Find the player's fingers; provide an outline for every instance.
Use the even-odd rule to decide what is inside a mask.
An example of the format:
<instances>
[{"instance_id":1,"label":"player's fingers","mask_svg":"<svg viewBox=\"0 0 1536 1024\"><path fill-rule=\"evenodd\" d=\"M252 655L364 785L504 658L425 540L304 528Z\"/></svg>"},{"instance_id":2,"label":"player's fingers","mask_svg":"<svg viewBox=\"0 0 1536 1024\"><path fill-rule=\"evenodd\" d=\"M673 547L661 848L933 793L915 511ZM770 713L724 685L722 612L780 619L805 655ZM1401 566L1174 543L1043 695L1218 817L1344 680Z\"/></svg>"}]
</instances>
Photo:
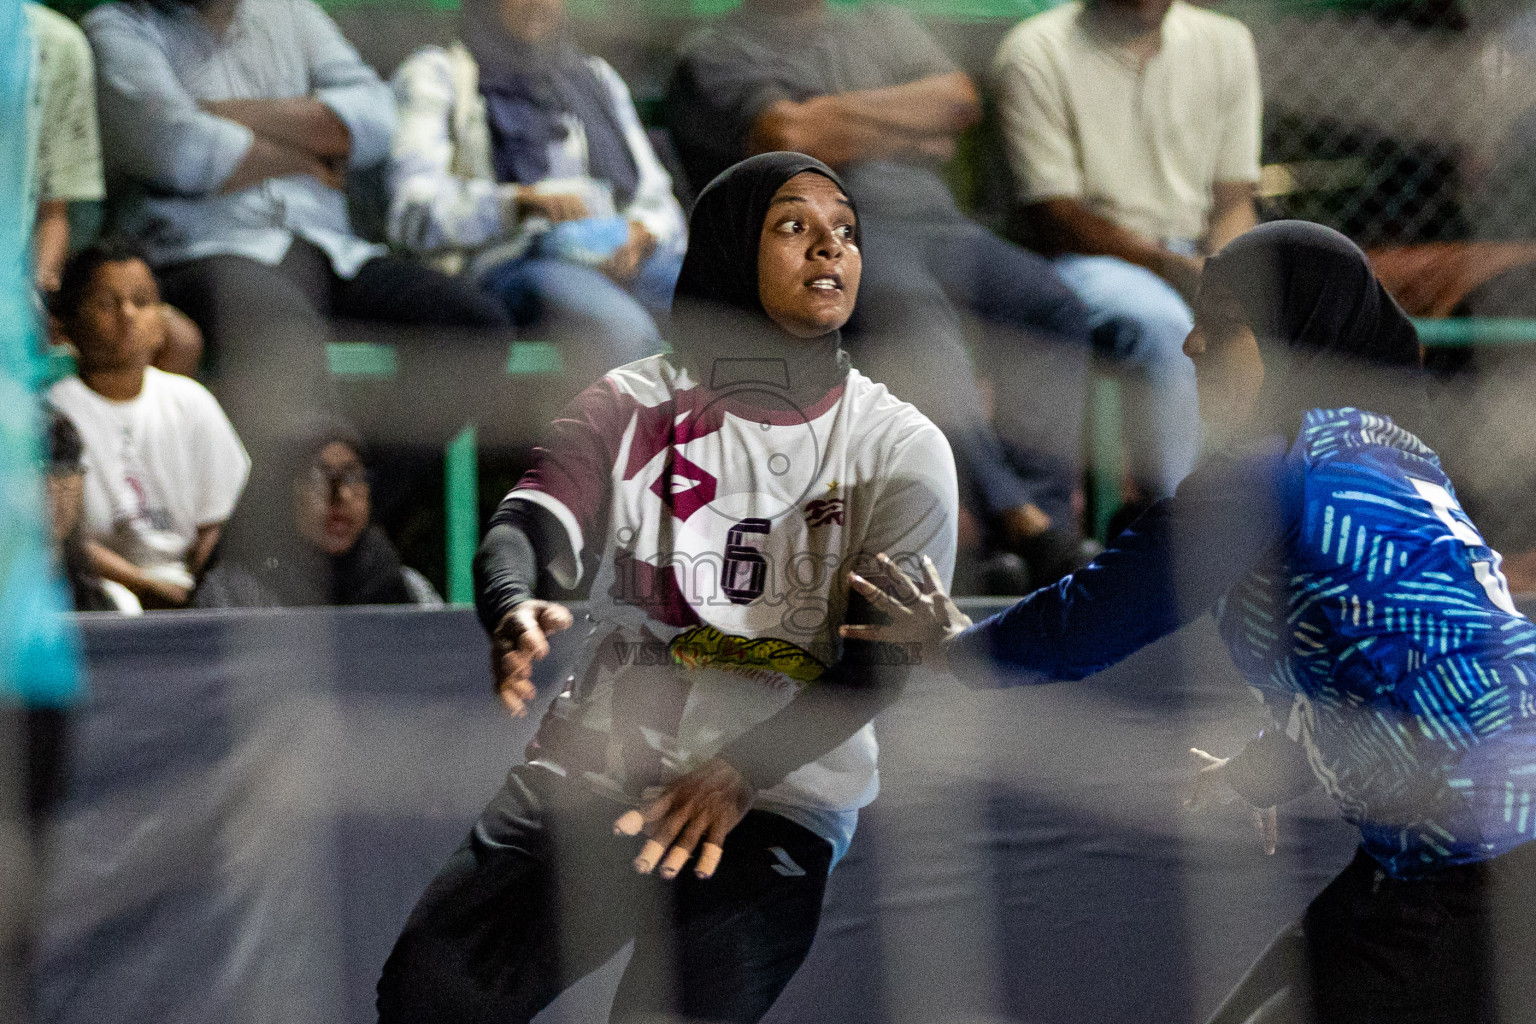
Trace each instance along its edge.
<instances>
[{"instance_id":1,"label":"player's fingers","mask_svg":"<svg viewBox=\"0 0 1536 1024\"><path fill-rule=\"evenodd\" d=\"M513 717L524 717L527 713L525 702L514 693L509 686L498 687L498 695Z\"/></svg>"},{"instance_id":2,"label":"player's fingers","mask_svg":"<svg viewBox=\"0 0 1536 1024\"><path fill-rule=\"evenodd\" d=\"M685 808L681 808L654 822L645 830L651 841L661 844L663 850L671 846L690 818L689 810Z\"/></svg>"},{"instance_id":3,"label":"player's fingers","mask_svg":"<svg viewBox=\"0 0 1536 1024\"><path fill-rule=\"evenodd\" d=\"M921 596L918 587L908 575L885 553L881 553L876 556L877 562L891 580L896 593L896 598L905 604L909 604L918 600Z\"/></svg>"},{"instance_id":4,"label":"player's fingers","mask_svg":"<svg viewBox=\"0 0 1536 1024\"><path fill-rule=\"evenodd\" d=\"M538 622L539 615L535 609L526 604L516 609L512 614L514 621L520 629L516 642L517 650L530 656L535 660L543 658L548 653L548 644Z\"/></svg>"},{"instance_id":5,"label":"player's fingers","mask_svg":"<svg viewBox=\"0 0 1536 1024\"><path fill-rule=\"evenodd\" d=\"M562 631L574 625L574 616L565 606L557 604L550 604L540 611L538 619L539 625L546 637Z\"/></svg>"},{"instance_id":6,"label":"player's fingers","mask_svg":"<svg viewBox=\"0 0 1536 1024\"><path fill-rule=\"evenodd\" d=\"M1192 811L1198 811L1204 809L1211 801L1211 795L1214 788L1214 784L1210 776L1205 774L1198 774L1195 779L1191 794L1185 801L1185 807Z\"/></svg>"},{"instance_id":7,"label":"player's fingers","mask_svg":"<svg viewBox=\"0 0 1536 1024\"><path fill-rule=\"evenodd\" d=\"M654 799L640 808L639 812L644 823L648 825L658 821L666 816L672 808L675 798L674 790L668 788L662 792Z\"/></svg>"},{"instance_id":8,"label":"player's fingers","mask_svg":"<svg viewBox=\"0 0 1536 1024\"><path fill-rule=\"evenodd\" d=\"M633 866L638 873L649 874L655 867L667 849L666 845L651 838L643 846L640 853L633 862Z\"/></svg>"},{"instance_id":9,"label":"player's fingers","mask_svg":"<svg viewBox=\"0 0 1536 1024\"><path fill-rule=\"evenodd\" d=\"M1219 758L1199 748L1191 747L1190 752L1207 767L1216 767L1225 763L1226 759Z\"/></svg>"},{"instance_id":10,"label":"player's fingers","mask_svg":"<svg viewBox=\"0 0 1536 1024\"><path fill-rule=\"evenodd\" d=\"M849 573L849 579L850 585L868 600L876 608L891 615L911 614L909 610L904 607L878 586L856 573Z\"/></svg>"},{"instance_id":11,"label":"player's fingers","mask_svg":"<svg viewBox=\"0 0 1536 1024\"><path fill-rule=\"evenodd\" d=\"M634 836L640 833L645 823L642 813L638 810L629 810L616 820L614 826L615 835Z\"/></svg>"},{"instance_id":12,"label":"player's fingers","mask_svg":"<svg viewBox=\"0 0 1536 1024\"><path fill-rule=\"evenodd\" d=\"M856 625L844 625L838 628L840 636L846 639L853 639L869 641L882 641L887 639L887 631L891 628L886 626L869 624L858 624Z\"/></svg>"},{"instance_id":13,"label":"player's fingers","mask_svg":"<svg viewBox=\"0 0 1536 1024\"><path fill-rule=\"evenodd\" d=\"M926 595L944 594L944 586L936 565L928 555L922 555L921 562L923 581L925 587L924 591Z\"/></svg>"},{"instance_id":14,"label":"player's fingers","mask_svg":"<svg viewBox=\"0 0 1536 1024\"><path fill-rule=\"evenodd\" d=\"M708 823L703 817L699 816L692 820L668 852L661 865L660 874L663 879L673 879L692 856L695 848L703 837Z\"/></svg>"},{"instance_id":15,"label":"player's fingers","mask_svg":"<svg viewBox=\"0 0 1536 1024\"><path fill-rule=\"evenodd\" d=\"M1272 855L1276 852L1278 841L1277 807L1272 806L1265 808L1255 809L1254 814L1266 855Z\"/></svg>"},{"instance_id":16,"label":"player's fingers","mask_svg":"<svg viewBox=\"0 0 1536 1024\"><path fill-rule=\"evenodd\" d=\"M509 651L502 655L498 660L496 668L496 684L499 689L512 680L526 680L531 678L532 660L531 656L521 651Z\"/></svg>"},{"instance_id":17,"label":"player's fingers","mask_svg":"<svg viewBox=\"0 0 1536 1024\"><path fill-rule=\"evenodd\" d=\"M695 875L703 880L712 877L723 855L723 844L735 823L723 818L716 818L711 824L700 850L695 867Z\"/></svg>"},{"instance_id":18,"label":"player's fingers","mask_svg":"<svg viewBox=\"0 0 1536 1024\"><path fill-rule=\"evenodd\" d=\"M695 868L695 876L701 879L708 879L715 873L723 855L723 847L718 843L711 841L705 841L701 846Z\"/></svg>"}]
</instances>

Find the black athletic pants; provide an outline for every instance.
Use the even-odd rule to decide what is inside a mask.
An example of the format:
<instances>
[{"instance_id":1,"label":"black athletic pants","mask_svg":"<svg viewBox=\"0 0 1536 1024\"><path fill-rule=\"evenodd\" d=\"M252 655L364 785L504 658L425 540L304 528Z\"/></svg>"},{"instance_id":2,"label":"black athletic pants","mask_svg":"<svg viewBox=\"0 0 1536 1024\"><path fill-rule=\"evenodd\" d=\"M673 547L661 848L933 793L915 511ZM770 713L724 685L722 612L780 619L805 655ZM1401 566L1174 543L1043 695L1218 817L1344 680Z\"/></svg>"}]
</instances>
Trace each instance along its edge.
<instances>
[{"instance_id":1,"label":"black athletic pants","mask_svg":"<svg viewBox=\"0 0 1536 1024\"><path fill-rule=\"evenodd\" d=\"M613 834L613 822L625 809L537 767L517 767L415 908L382 972L377 998L381 1024L522 1024L580 978L599 967L633 938L636 946L615 999L611 1020L684 1020L755 1022L765 1014L808 953L816 932L831 855L830 843L779 815L751 811L728 837L720 867L712 879L700 882L687 868L672 882L637 874L631 866L642 840Z\"/></svg>"},{"instance_id":2,"label":"black athletic pants","mask_svg":"<svg viewBox=\"0 0 1536 1024\"><path fill-rule=\"evenodd\" d=\"M1394 880L1364 851L1312 902L1301 922L1278 936L1208 1024L1528 1024L1536 1020L1536 845L1535 841L1487 862L1446 869L1423 879Z\"/></svg>"}]
</instances>

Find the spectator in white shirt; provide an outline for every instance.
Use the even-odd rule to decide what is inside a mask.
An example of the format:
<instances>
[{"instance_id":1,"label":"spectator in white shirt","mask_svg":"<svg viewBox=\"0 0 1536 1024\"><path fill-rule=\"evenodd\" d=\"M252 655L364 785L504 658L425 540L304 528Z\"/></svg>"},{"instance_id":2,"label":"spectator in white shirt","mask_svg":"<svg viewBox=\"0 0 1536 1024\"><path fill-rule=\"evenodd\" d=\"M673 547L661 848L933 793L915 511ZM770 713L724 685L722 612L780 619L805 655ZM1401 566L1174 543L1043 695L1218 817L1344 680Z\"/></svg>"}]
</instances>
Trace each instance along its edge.
<instances>
[{"instance_id":1,"label":"spectator in white shirt","mask_svg":"<svg viewBox=\"0 0 1536 1024\"><path fill-rule=\"evenodd\" d=\"M1096 346L1136 368L1127 402L1130 439L1146 438L1151 447L1132 448L1133 469L1152 497L1169 493L1194 462L1198 440L1194 371L1180 348L1193 323L1189 307L1204 259L1256 223L1254 199L1259 172L1261 96L1253 38L1240 21L1175 0L1076 0L1023 21L1005 37L994 60L1000 110L1026 228L1041 251L1056 253L1056 269L1089 308Z\"/></svg>"},{"instance_id":2,"label":"spectator in white shirt","mask_svg":"<svg viewBox=\"0 0 1536 1024\"><path fill-rule=\"evenodd\" d=\"M54 308L79 352L79 376L61 381L50 390L49 401L77 425L84 443L84 538L91 569L98 575L129 588L148 609L185 606L247 479L250 464L243 446L214 397L195 380L156 369L149 363L164 339L159 289L146 261L129 244L108 240L81 251L66 264Z\"/></svg>"},{"instance_id":3,"label":"spectator in white shirt","mask_svg":"<svg viewBox=\"0 0 1536 1024\"><path fill-rule=\"evenodd\" d=\"M398 115L391 160L390 235L394 243L426 255L442 270L465 274L502 301L517 325L559 338L573 380L583 386L613 367L653 354L661 343L652 315L668 310L685 246L685 222L668 174L653 151L622 78L602 59L582 53L569 38L561 0L465 0L460 42L418 50L394 76Z\"/></svg>"}]
</instances>

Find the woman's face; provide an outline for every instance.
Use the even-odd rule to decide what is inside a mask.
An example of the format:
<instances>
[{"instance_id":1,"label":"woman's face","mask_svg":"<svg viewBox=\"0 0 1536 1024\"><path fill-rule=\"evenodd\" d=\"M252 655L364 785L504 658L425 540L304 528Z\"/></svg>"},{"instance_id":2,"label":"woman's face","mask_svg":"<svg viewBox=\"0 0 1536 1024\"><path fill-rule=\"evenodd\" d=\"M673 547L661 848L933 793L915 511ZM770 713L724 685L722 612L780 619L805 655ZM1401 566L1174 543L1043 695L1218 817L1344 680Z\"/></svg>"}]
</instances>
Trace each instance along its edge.
<instances>
[{"instance_id":1,"label":"woman's face","mask_svg":"<svg viewBox=\"0 0 1536 1024\"><path fill-rule=\"evenodd\" d=\"M1265 378L1265 368L1255 334L1246 321L1242 308L1228 291L1218 286L1202 286L1196 303L1194 326L1184 342L1183 351L1193 361L1196 373L1200 417L1207 430L1218 440L1232 436L1252 419Z\"/></svg>"},{"instance_id":2,"label":"woman's face","mask_svg":"<svg viewBox=\"0 0 1536 1024\"><path fill-rule=\"evenodd\" d=\"M528 43L537 43L551 36L559 27L563 18L563 0L499 0L501 21L507 32L515 38Z\"/></svg>"},{"instance_id":3,"label":"woman's face","mask_svg":"<svg viewBox=\"0 0 1536 1024\"><path fill-rule=\"evenodd\" d=\"M331 556L343 555L355 545L368 523L371 511L370 491L365 469L353 447L342 442L331 442L318 453L306 474L295 481L296 527L301 537Z\"/></svg>"},{"instance_id":4,"label":"woman's face","mask_svg":"<svg viewBox=\"0 0 1536 1024\"><path fill-rule=\"evenodd\" d=\"M761 231L758 260L759 299L771 319L789 334L802 338L817 338L843 326L853 312L861 277L862 255L854 243L856 221L851 204L838 186L823 174L803 172L790 179L775 192Z\"/></svg>"},{"instance_id":5,"label":"woman's face","mask_svg":"<svg viewBox=\"0 0 1536 1024\"><path fill-rule=\"evenodd\" d=\"M66 327L70 338L79 352L81 367L84 372L122 370L148 366L164 339L164 323L159 292L154 276L144 261L132 259L102 264L94 273L77 310Z\"/></svg>"}]
</instances>

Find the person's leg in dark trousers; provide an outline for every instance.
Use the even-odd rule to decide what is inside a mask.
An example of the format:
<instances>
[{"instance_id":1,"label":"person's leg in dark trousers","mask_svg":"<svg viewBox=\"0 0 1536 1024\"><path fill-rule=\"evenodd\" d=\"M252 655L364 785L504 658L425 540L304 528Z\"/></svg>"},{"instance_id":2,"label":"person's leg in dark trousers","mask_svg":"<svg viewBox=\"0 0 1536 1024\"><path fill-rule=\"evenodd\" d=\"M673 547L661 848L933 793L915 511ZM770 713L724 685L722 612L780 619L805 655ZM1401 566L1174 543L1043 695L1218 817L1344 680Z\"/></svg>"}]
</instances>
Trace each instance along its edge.
<instances>
[{"instance_id":1,"label":"person's leg in dark trousers","mask_svg":"<svg viewBox=\"0 0 1536 1024\"><path fill-rule=\"evenodd\" d=\"M992 518L1033 501L1030 487L1009 467L1004 450L987 420L960 319L922 258L901 233L876 221L862 224L864 268L858 304L844 335L855 365L870 378L885 384L896 397L913 404L934 422L952 444L964 489L980 505L983 515Z\"/></svg>"},{"instance_id":2,"label":"person's leg in dark trousers","mask_svg":"<svg viewBox=\"0 0 1536 1024\"><path fill-rule=\"evenodd\" d=\"M752 811L727 839L720 869L712 880L700 881L688 869L674 882L637 874L632 867L639 840L613 834L613 823L624 808L580 789L541 769L520 767L484 812L467 841L438 875L416 906L384 968L378 988L380 1023L523 1024L635 936L636 948L614 1004L613 1020L624 1021L678 1013L710 1021L755 1022L767 1011L806 955L814 938L832 850L827 841L776 815Z\"/></svg>"},{"instance_id":3,"label":"person's leg in dark trousers","mask_svg":"<svg viewBox=\"0 0 1536 1024\"><path fill-rule=\"evenodd\" d=\"M1536 1019L1536 926L1529 908L1536 903L1536 842L1486 862L1442 869L1419 879L1393 879L1364 851L1313 900L1299 925L1281 934L1228 997L1208 1024L1523 1024Z\"/></svg>"},{"instance_id":4,"label":"person's leg in dark trousers","mask_svg":"<svg viewBox=\"0 0 1536 1024\"><path fill-rule=\"evenodd\" d=\"M392 324L482 329L498 334L510 331L511 321L502 305L465 278L450 276L421 263L397 257L383 256L366 261L352 279L336 279L333 295L333 313L339 317Z\"/></svg>"},{"instance_id":5,"label":"person's leg in dark trousers","mask_svg":"<svg viewBox=\"0 0 1536 1024\"><path fill-rule=\"evenodd\" d=\"M169 266L158 271L164 299L184 311L203 331L210 370L209 383L248 449L259 452L268 448L264 441L324 402L328 384L325 344L329 338L330 268L322 252L296 238L283 262L273 267L241 256L214 256Z\"/></svg>"},{"instance_id":6,"label":"person's leg in dark trousers","mask_svg":"<svg viewBox=\"0 0 1536 1024\"><path fill-rule=\"evenodd\" d=\"M1032 490L1034 501L1066 533L1076 534L1071 498L1083 478L1082 433L1092 346L1088 310L1060 278L1049 261L963 218L911 223L904 232L913 251L920 252L950 301L976 319L976 359L994 386L994 430L1021 456L1026 481L1040 481Z\"/></svg>"},{"instance_id":7,"label":"person's leg in dark trousers","mask_svg":"<svg viewBox=\"0 0 1536 1024\"><path fill-rule=\"evenodd\" d=\"M676 1019L753 1024L766 1014L811 949L819 922L832 851L828 841L778 815L754 810L727 836L720 867L712 878L699 881L688 867L673 882L645 879L661 890L662 899L650 903L664 912L640 914L634 954L618 990L611 1019L616 1024Z\"/></svg>"},{"instance_id":8,"label":"person's leg in dark trousers","mask_svg":"<svg viewBox=\"0 0 1536 1024\"><path fill-rule=\"evenodd\" d=\"M520 1024L529 1020L565 989L615 954L631 938L639 877L632 869L634 839L613 835L612 824L624 808L581 791L540 768L519 767L484 812L465 843L438 874L413 911L386 964L378 986L379 1024Z\"/></svg>"}]
</instances>

